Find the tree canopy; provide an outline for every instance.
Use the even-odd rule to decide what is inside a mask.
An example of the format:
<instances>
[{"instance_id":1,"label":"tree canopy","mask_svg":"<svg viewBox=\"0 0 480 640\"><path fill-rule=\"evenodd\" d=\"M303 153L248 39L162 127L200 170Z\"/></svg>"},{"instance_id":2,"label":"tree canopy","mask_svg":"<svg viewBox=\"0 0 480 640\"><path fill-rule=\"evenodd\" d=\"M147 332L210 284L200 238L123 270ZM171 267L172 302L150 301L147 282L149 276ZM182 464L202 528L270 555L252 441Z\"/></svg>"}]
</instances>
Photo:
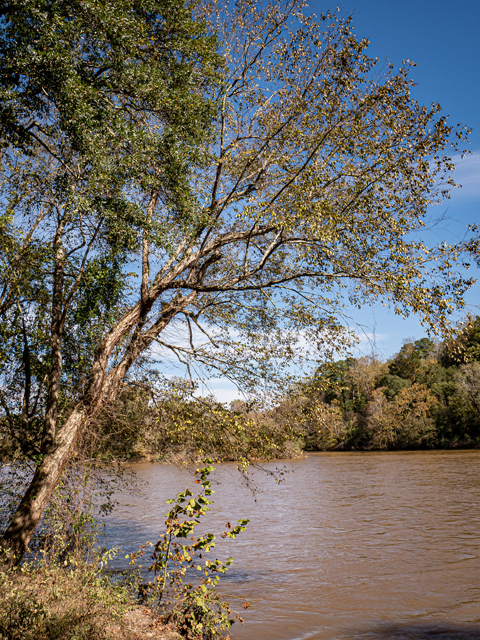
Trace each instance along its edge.
<instances>
[{"instance_id":1,"label":"tree canopy","mask_svg":"<svg viewBox=\"0 0 480 640\"><path fill-rule=\"evenodd\" d=\"M419 313L428 325L446 329L450 312L461 304L468 282L455 270L466 246L428 246L420 239L428 206L448 195L453 165L449 155L466 136L466 129L450 127L437 104L422 106L411 95L410 63L381 70L367 53L368 41L356 39L351 19L334 12L312 17L301 0L261 5L245 0L231 5L189 5L178 1L69 3L45 1L19 3L19 11L4 10L1 47L6 59L3 79L2 236L4 254L2 310L4 314L3 352L2 404L6 420L38 464L35 477L5 535L3 545L21 555L82 430L119 392L125 379L142 360L177 358L191 373L196 365L229 377L244 385L259 384L268 389L297 356L332 352L345 341L344 304L359 305L380 299L401 314Z\"/></svg>"}]
</instances>

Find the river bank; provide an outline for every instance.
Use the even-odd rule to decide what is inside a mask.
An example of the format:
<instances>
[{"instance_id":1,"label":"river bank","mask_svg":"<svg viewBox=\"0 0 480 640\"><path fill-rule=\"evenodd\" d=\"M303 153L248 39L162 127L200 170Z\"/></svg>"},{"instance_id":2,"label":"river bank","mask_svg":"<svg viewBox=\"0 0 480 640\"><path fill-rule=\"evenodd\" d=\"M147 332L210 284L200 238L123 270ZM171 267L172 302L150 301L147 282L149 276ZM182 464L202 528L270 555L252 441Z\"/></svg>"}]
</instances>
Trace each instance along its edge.
<instances>
[{"instance_id":1,"label":"river bank","mask_svg":"<svg viewBox=\"0 0 480 640\"><path fill-rule=\"evenodd\" d=\"M58 564L42 565L27 565L6 574L0 573L0 638L11 640L135 640L141 639L162 640L181 640L182 636L175 632L171 625L165 625L151 609L141 606L129 590L109 580L98 566L79 563L75 566L65 567Z\"/></svg>"},{"instance_id":2,"label":"river bank","mask_svg":"<svg viewBox=\"0 0 480 640\"><path fill-rule=\"evenodd\" d=\"M329 449L303 448L293 443L282 451L277 457L263 458L253 458L248 461L253 464L279 461L293 461L301 459L313 454L326 453L371 453L392 452L396 453L407 452L431 452L480 450L480 440L469 439L446 442L441 446L429 446L424 444L420 446L383 448L352 446L348 448ZM155 452L133 451L129 457L110 458L109 461L125 465L147 463L163 464L167 465L201 464L207 457L213 459L220 464L241 462L228 458L216 459L202 452L202 456L184 455L178 453L172 454L160 454Z\"/></svg>"}]
</instances>

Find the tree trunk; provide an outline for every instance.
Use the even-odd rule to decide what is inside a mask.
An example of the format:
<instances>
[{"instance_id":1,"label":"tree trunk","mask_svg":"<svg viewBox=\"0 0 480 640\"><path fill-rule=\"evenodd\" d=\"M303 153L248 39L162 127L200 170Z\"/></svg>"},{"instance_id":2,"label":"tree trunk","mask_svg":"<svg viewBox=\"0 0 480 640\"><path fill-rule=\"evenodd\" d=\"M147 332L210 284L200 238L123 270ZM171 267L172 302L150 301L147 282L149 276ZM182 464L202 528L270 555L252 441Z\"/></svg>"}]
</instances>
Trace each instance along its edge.
<instances>
[{"instance_id":1,"label":"tree trunk","mask_svg":"<svg viewBox=\"0 0 480 640\"><path fill-rule=\"evenodd\" d=\"M54 448L46 454L38 468L0 543L0 568L7 570L20 561L27 549L31 538L37 526L70 457L77 438L87 417L87 412L83 404L78 404L62 428L56 439Z\"/></svg>"},{"instance_id":2,"label":"tree trunk","mask_svg":"<svg viewBox=\"0 0 480 640\"><path fill-rule=\"evenodd\" d=\"M32 536L71 456L76 442L89 419L99 411L106 403L114 400L125 375L140 353L149 347L154 339L180 311L193 301L197 295L194 291L180 301L169 304L155 324L144 334L134 334L121 362L106 375L108 359L114 347L135 322L126 322L132 313L136 322L142 324L143 318L140 305L136 305L109 333L98 350L93 365L89 384L85 394L57 433L51 446L45 453L43 460L37 469L32 480L3 537L0 541L0 569L7 570L20 562L27 549Z\"/></svg>"},{"instance_id":3,"label":"tree trunk","mask_svg":"<svg viewBox=\"0 0 480 640\"><path fill-rule=\"evenodd\" d=\"M97 354L92 371L91 381L83 398L76 406L56 435L53 442L45 454L41 463L38 467L30 484L0 542L0 570L6 571L20 562L27 549L32 536L71 456L76 442L90 417L98 412L106 402L114 400L120 387L122 379L137 355L137 350L125 357L121 364L104 376L106 359L108 360L108 350L105 345Z\"/></svg>"}]
</instances>

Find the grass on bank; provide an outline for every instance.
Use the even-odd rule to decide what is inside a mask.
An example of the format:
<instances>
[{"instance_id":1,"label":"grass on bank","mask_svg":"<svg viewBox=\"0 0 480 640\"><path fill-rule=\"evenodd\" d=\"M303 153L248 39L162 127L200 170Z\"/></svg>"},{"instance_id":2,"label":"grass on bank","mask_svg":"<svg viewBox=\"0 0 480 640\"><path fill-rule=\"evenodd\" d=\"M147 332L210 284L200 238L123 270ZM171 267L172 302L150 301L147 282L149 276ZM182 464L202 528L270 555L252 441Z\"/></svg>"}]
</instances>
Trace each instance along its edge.
<instances>
[{"instance_id":1,"label":"grass on bank","mask_svg":"<svg viewBox=\"0 0 480 640\"><path fill-rule=\"evenodd\" d=\"M124 623L125 614L139 606L132 599L126 587L114 584L94 565L83 564L67 567L44 564L36 565L27 564L7 573L0 573L0 639L5 640L107 640L115 638L134 638Z\"/></svg>"}]
</instances>

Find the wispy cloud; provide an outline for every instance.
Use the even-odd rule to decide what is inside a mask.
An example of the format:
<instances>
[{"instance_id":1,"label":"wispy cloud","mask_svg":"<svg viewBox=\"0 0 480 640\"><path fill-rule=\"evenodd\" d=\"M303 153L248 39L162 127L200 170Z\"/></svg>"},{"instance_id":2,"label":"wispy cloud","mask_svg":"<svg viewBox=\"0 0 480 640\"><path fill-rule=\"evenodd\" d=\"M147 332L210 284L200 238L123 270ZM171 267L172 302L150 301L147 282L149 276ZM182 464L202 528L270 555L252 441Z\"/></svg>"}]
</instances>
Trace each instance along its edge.
<instances>
[{"instance_id":1,"label":"wispy cloud","mask_svg":"<svg viewBox=\"0 0 480 640\"><path fill-rule=\"evenodd\" d=\"M354 350L355 353L362 356L375 354L381 357L384 353L386 344L388 343L390 336L389 334L374 332L370 331L357 332L358 342Z\"/></svg>"},{"instance_id":2,"label":"wispy cloud","mask_svg":"<svg viewBox=\"0 0 480 640\"><path fill-rule=\"evenodd\" d=\"M459 199L466 200L480 199L480 153L474 153L463 158L459 156L453 158L456 168L453 174L453 178L458 185L462 187L451 191L451 198L457 200Z\"/></svg>"}]
</instances>

